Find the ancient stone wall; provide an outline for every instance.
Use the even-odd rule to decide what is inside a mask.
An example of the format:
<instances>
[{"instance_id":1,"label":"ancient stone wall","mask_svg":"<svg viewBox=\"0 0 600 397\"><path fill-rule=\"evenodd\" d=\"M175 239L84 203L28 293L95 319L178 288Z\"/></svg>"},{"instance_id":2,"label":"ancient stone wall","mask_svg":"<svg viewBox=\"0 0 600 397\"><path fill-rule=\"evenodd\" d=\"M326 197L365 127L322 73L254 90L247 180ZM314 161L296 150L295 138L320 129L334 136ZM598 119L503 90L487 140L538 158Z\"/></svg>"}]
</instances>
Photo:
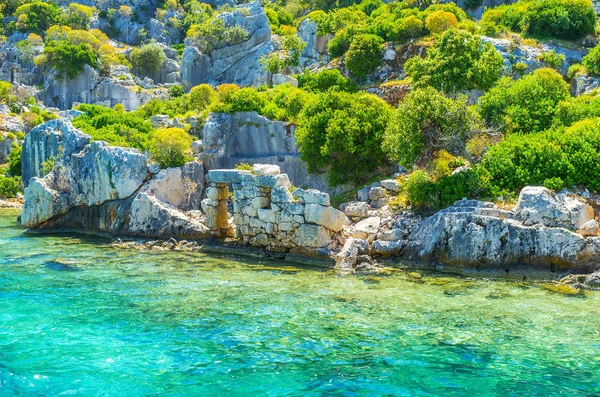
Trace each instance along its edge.
<instances>
[{"instance_id":1,"label":"ancient stone wall","mask_svg":"<svg viewBox=\"0 0 600 397\"><path fill-rule=\"evenodd\" d=\"M206 215L205 224L215 235L233 234L244 243L277 251L289 251L297 248L317 249L321 248L334 249L338 246L339 233L349 224L348 218L340 211L331 206L329 195L316 190L293 189L287 174L281 174L278 166L257 164L253 167L253 171L231 170L210 170L207 177L209 185L206 191L206 198L201 204ZM233 218L228 220L227 201L230 195L230 186L232 190Z\"/></svg>"}]
</instances>

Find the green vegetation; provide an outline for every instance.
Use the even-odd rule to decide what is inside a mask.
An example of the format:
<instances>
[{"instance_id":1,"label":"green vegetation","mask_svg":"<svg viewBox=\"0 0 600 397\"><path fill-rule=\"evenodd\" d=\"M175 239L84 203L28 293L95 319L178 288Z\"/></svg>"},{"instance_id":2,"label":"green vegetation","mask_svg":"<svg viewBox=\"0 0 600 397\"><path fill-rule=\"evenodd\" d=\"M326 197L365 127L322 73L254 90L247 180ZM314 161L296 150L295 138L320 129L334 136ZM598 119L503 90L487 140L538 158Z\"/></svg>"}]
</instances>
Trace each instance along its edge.
<instances>
[{"instance_id":1,"label":"green vegetation","mask_svg":"<svg viewBox=\"0 0 600 397\"><path fill-rule=\"evenodd\" d=\"M583 64L587 72L590 76L600 77L600 44L597 44L583 59Z\"/></svg>"},{"instance_id":2,"label":"green vegetation","mask_svg":"<svg viewBox=\"0 0 600 397\"><path fill-rule=\"evenodd\" d=\"M596 17L590 0L541 0L537 1L521 0L511 5L504 5L487 10L484 14L481 21L482 25L494 26L515 32L519 32L536 37L549 37L567 40L576 40L594 32Z\"/></svg>"},{"instance_id":3,"label":"green vegetation","mask_svg":"<svg viewBox=\"0 0 600 397\"><path fill-rule=\"evenodd\" d=\"M382 55L384 40L378 36L371 34L363 34L355 37L346 53L346 65L349 71L357 78L363 78L377 67L380 63Z\"/></svg>"},{"instance_id":4,"label":"green vegetation","mask_svg":"<svg viewBox=\"0 0 600 397\"><path fill-rule=\"evenodd\" d=\"M503 60L499 53L489 43L483 44L479 38L468 32L454 29L450 29L439 37L434 46L429 50L426 58L416 57L411 58L405 65L406 73L413 78L413 84L417 87L429 85L448 93L454 93L474 89L490 89L499 78Z\"/></svg>"},{"instance_id":5,"label":"green vegetation","mask_svg":"<svg viewBox=\"0 0 600 397\"><path fill-rule=\"evenodd\" d=\"M167 58L163 49L157 43L150 43L133 49L129 57L132 66L143 73L148 74L159 71Z\"/></svg>"},{"instance_id":6,"label":"green vegetation","mask_svg":"<svg viewBox=\"0 0 600 397\"><path fill-rule=\"evenodd\" d=\"M151 142L150 149L153 159L157 161L162 168L183 166L190 158L189 155L192 139L183 129L177 128L169 128L165 129L160 129L155 132Z\"/></svg>"},{"instance_id":7,"label":"green vegetation","mask_svg":"<svg viewBox=\"0 0 600 397\"><path fill-rule=\"evenodd\" d=\"M363 181L367 174L376 171L378 167L389 164L381 146L389 118L391 108L384 102L375 96L367 94L352 94L340 92L329 92L320 94L306 106L300 115L296 137L302 159L307 163L311 173L328 167L330 184L335 185L351 180L358 182Z\"/></svg>"}]
</instances>

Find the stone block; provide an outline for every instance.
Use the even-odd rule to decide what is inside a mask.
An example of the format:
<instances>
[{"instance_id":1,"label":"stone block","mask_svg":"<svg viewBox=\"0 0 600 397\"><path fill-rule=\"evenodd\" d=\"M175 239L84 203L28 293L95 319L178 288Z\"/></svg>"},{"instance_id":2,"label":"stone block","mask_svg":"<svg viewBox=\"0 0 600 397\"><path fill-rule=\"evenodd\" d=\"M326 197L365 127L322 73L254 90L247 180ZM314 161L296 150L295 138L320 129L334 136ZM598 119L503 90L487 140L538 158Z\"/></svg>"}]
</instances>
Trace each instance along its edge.
<instances>
[{"instance_id":1,"label":"stone block","mask_svg":"<svg viewBox=\"0 0 600 397\"><path fill-rule=\"evenodd\" d=\"M312 223L323 226L335 232L339 232L349 223L348 219L344 214L344 213L332 207L315 204L307 204L305 207L304 218L307 223Z\"/></svg>"},{"instance_id":2,"label":"stone block","mask_svg":"<svg viewBox=\"0 0 600 397\"><path fill-rule=\"evenodd\" d=\"M228 169L215 170L210 170L207 174L207 178L210 183L222 183L226 184L241 183L244 179L244 175L251 175L249 171Z\"/></svg>"},{"instance_id":3,"label":"stone block","mask_svg":"<svg viewBox=\"0 0 600 397\"><path fill-rule=\"evenodd\" d=\"M300 200L305 204L317 204L325 206L330 206L330 199L329 194L313 189L303 190L305 189L296 189L293 194L294 197Z\"/></svg>"},{"instance_id":4,"label":"stone block","mask_svg":"<svg viewBox=\"0 0 600 397\"><path fill-rule=\"evenodd\" d=\"M331 242L331 238L330 231L323 226L307 224L302 224L295 232L293 238L295 243L300 247L315 248L323 248L328 246Z\"/></svg>"},{"instance_id":5,"label":"stone block","mask_svg":"<svg viewBox=\"0 0 600 397\"><path fill-rule=\"evenodd\" d=\"M280 167L278 165L266 164L254 164L252 168L253 172L254 173L258 175L276 175L281 173Z\"/></svg>"}]
</instances>

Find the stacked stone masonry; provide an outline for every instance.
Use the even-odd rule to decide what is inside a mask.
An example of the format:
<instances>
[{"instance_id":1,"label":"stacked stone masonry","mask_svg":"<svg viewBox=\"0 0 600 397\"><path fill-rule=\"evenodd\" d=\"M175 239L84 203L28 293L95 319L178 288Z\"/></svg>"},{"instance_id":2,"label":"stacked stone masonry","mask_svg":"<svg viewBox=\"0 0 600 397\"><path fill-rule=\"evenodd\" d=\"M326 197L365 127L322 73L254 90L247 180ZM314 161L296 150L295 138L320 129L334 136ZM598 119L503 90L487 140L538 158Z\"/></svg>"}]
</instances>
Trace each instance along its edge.
<instances>
[{"instance_id":1,"label":"stacked stone masonry","mask_svg":"<svg viewBox=\"0 0 600 397\"><path fill-rule=\"evenodd\" d=\"M206 198L202 203L206 226L217 236L227 235L234 228L235 237L249 245L266 248L270 250L287 252L296 248L306 248L313 249L326 248L333 249L337 247L339 234L350 222L343 212L331 207L329 195L316 190L293 189L287 174L281 174L278 166L270 165L256 165L252 172L239 170L212 170L208 172L209 186L206 191ZM229 219L227 201L230 195L229 187L232 187L233 219Z\"/></svg>"}]
</instances>

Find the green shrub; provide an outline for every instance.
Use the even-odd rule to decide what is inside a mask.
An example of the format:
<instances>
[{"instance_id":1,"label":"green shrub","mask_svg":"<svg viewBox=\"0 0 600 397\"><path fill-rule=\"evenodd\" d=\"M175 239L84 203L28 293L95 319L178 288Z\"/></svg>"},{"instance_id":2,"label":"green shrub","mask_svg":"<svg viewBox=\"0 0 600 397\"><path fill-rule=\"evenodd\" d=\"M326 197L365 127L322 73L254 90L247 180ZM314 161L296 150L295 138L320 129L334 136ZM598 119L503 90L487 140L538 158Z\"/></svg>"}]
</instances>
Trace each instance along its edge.
<instances>
[{"instance_id":1,"label":"green shrub","mask_svg":"<svg viewBox=\"0 0 600 397\"><path fill-rule=\"evenodd\" d=\"M8 103L9 99L9 95L11 94L12 88L12 84L8 82L4 81L0 81L0 103Z\"/></svg>"},{"instance_id":2,"label":"green shrub","mask_svg":"<svg viewBox=\"0 0 600 397\"><path fill-rule=\"evenodd\" d=\"M168 128L166 129L160 129L156 131L152 139L151 146L151 153L155 161L157 161L162 168L177 167L184 165L189 159L189 153L191 149L192 138L182 129L178 128Z\"/></svg>"},{"instance_id":3,"label":"green shrub","mask_svg":"<svg viewBox=\"0 0 600 397\"><path fill-rule=\"evenodd\" d=\"M545 37L552 37L560 39L575 40L582 38L589 34L593 34L596 18L595 13L589 0L542 0L534 1L522 0L510 5L504 5L487 10L482 16L481 24L493 24L505 27L515 32L522 32L532 36Z\"/></svg>"},{"instance_id":4,"label":"green shrub","mask_svg":"<svg viewBox=\"0 0 600 397\"><path fill-rule=\"evenodd\" d=\"M17 193L21 191L21 177L17 176L13 177L9 177L0 175L0 198L6 199L8 198L12 198L16 197Z\"/></svg>"},{"instance_id":5,"label":"green shrub","mask_svg":"<svg viewBox=\"0 0 600 397\"><path fill-rule=\"evenodd\" d=\"M335 35L328 43L328 51L333 58L342 56L349 48L350 46L350 36L347 29L343 29L338 31Z\"/></svg>"},{"instance_id":6,"label":"green shrub","mask_svg":"<svg viewBox=\"0 0 600 397\"><path fill-rule=\"evenodd\" d=\"M70 78L76 77L83 69L86 64L94 67L98 67L98 55L88 43L73 44L65 40L56 40L46 44L44 51L48 65L55 68L57 72Z\"/></svg>"},{"instance_id":7,"label":"green shrub","mask_svg":"<svg viewBox=\"0 0 600 397\"><path fill-rule=\"evenodd\" d=\"M556 190L575 185L584 185L594 191L600 191L600 164L597 160L600 155L600 119L589 119L577 123L567 129L559 128L543 132L526 135L510 135L498 144L490 148L481 165L489 175L491 184L496 192L501 190L516 192L528 185L545 185ZM560 186L558 180L564 182Z\"/></svg>"},{"instance_id":8,"label":"green shrub","mask_svg":"<svg viewBox=\"0 0 600 397\"><path fill-rule=\"evenodd\" d=\"M562 76L552 69L538 69L533 74L529 74L516 81L506 78L501 80L498 85L485 94L479 101L479 111L483 118L490 124L507 132L526 133L543 131L551 126L559 102L569 97L569 85L563 81Z\"/></svg>"},{"instance_id":9,"label":"green shrub","mask_svg":"<svg viewBox=\"0 0 600 397\"><path fill-rule=\"evenodd\" d=\"M578 121L581 121L590 118L600 117L600 96L583 95L575 98L570 97L566 100L559 103L556 110L554 120L554 125L560 125L569 126Z\"/></svg>"},{"instance_id":10,"label":"green shrub","mask_svg":"<svg viewBox=\"0 0 600 397\"><path fill-rule=\"evenodd\" d=\"M347 52L346 53L345 65L352 74L358 78L364 78L367 74L371 72L380 65L381 61L384 40L376 35L368 34L363 34L357 36L353 39Z\"/></svg>"},{"instance_id":11,"label":"green shrub","mask_svg":"<svg viewBox=\"0 0 600 397\"><path fill-rule=\"evenodd\" d=\"M213 109L218 112L225 112L227 113L236 112L255 111L260 113L266 104L266 100L253 88L242 88L234 92L224 100L222 104L219 104Z\"/></svg>"},{"instance_id":12,"label":"green shrub","mask_svg":"<svg viewBox=\"0 0 600 397\"><path fill-rule=\"evenodd\" d=\"M457 28L459 24L455 14L446 11L440 10L432 13L426 18L425 23L428 30L433 34L438 34L442 33L451 28Z\"/></svg>"},{"instance_id":13,"label":"green shrub","mask_svg":"<svg viewBox=\"0 0 600 397\"><path fill-rule=\"evenodd\" d=\"M317 95L314 100L308 103L300 115L296 138L302 159L307 163L310 172L317 172L329 167L329 180L331 185L337 185L352 180L358 182L363 181L368 174L376 171L378 167L390 163L382 149L383 136L389 119L390 107L376 96L367 94L352 94L340 92L328 92Z\"/></svg>"},{"instance_id":14,"label":"green shrub","mask_svg":"<svg viewBox=\"0 0 600 397\"><path fill-rule=\"evenodd\" d=\"M488 43L482 43L480 39L468 32L454 29L450 29L437 38L435 45L428 52L426 58L415 56L407 61L405 67L406 73L413 79L413 83L417 88L429 85L447 93L454 93L474 89L489 89L500 77L500 73L503 63L501 55Z\"/></svg>"},{"instance_id":15,"label":"green shrub","mask_svg":"<svg viewBox=\"0 0 600 397\"><path fill-rule=\"evenodd\" d=\"M22 146L14 144L12 149L8 157L8 174L13 177L22 175L21 160Z\"/></svg>"},{"instance_id":16,"label":"green shrub","mask_svg":"<svg viewBox=\"0 0 600 397\"><path fill-rule=\"evenodd\" d=\"M316 73L312 73L306 70L303 74L298 76L299 87L310 92L326 92L330 90L338 91L355 92L357 89L356 84L350 79L343 77L338 69L326 69Z\"/></svg>"},{"instance_id":17,"label":"green shrub","mask_svg":"<svg viewBox=\"0 0 600 397\"><path fill-rule=\"evenodd\" d=\"M202 111L208 108L211 104L217 100L217 95L214 89L210 85L206 84L202 84L192 88L190 91L190 106L194 109L198 111Z\"/></svg>"},{"instance_id":18,"label":"green shrub","mask_svg":"<svg viewBox=\"0 0 600 397\"><path fill-rule=\"evenodd\" d=\"M390 157L399 161L403 166L411 168L415 163L425 163L432 157L434 152L441 148L469 157L466 153L466 142L468 138L477 134L482 127L478 114L466 104L465 97L455 100L446 97L431 87L416 89L405 97L392 117L385 135L384 146Z\"/></svg>"},{"instance_id":19,"label":"green shrub","mask_svg":"<svg viewBox=\"0 0 600 397\"><path fill-rule=\"evenodd\" d=\"M151 43L142 46L138 48L134 48L130 54L129 59L133 67L145 74L147 74L159 71L163 64L167 58L162 47L155 43Z\"/></svg>"},{"instance_id":20,"label":"green shrub","mask_svg":"<svg viewBox=\"0 0 600 397\"><path fill-rule=\"evenodd\" d=\"M17 20L15 25L18 30L23 31L27 31L37 33L41 33L48 29L51 25L56 25L59 21L60 12L58 6L52 2L44 2L40 0L34 0L18 7L13 15Z\"/></svg>"},{"instance_id":21,"label":"green shrub","mask_svg":"<svg viewBox=\"0 0 600 397\"><path fill-rule=\"evenodd\" d=\"M169 95L173 98L175 98L183 96L185 93L183 89L180 84L174 84L176 85L172 85L169 89Z\"/></svg>"},{"instance_id":22,"label":"green shrub","mask_svg":"<svg viewBox=\"0 0 600 397\"><path fill-rule=\"evenodd\" d=\"M564 55L556 53L556 51L552 50L553 51L545 52L541 53L538 57L538 60L545 63L549 66L555 69L558 69L562 64L562 63L565 59Z\"/></svg>"},{"instance_id":23,"label":"green shrub","mask_svg":"<svg viewBox=\"0 0 600 397\"><path fill-rule=\"evenodd\" d=\"M589 52L583 59L583 64L585 67L588 74L596 77L600 77L600 43L591 50Z\"/></svg>"}]
</instances>

